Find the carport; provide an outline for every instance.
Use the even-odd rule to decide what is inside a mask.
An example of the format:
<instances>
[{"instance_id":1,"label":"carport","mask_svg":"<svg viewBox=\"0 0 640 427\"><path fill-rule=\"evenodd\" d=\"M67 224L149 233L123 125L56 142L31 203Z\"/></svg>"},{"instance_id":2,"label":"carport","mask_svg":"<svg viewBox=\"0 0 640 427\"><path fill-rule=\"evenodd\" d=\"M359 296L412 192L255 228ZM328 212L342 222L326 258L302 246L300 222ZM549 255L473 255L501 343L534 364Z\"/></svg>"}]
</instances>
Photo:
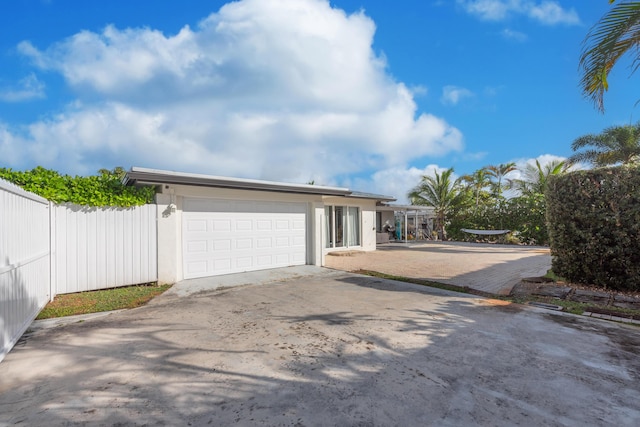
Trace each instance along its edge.
<instances>
[{"instance_id":1,"label":"carport","mask_svg":"<svg viewBox=\"0 0 640 427\"><path fill-rule=\"evenodd\" d=\"M424 240L431 239L431 232L433 229L433 220L436 216L432 207L412 205L399 205L379 202L376 208L378 232L382 232L383 225L389 220L400 233L400 237L396 239L405 243L409 242L409 224L411 223L413 230L413 240Z\"/></svg>"}]
</instances>

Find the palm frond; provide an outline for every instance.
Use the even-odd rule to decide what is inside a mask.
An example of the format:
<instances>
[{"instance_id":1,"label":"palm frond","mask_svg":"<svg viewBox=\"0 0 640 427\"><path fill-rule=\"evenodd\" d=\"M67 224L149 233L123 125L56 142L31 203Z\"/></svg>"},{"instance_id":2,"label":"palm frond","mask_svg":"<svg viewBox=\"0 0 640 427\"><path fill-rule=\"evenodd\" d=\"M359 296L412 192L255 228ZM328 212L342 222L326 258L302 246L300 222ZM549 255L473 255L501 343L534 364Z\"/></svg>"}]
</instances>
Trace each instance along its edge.
<instances>
[{"instance_id":1,"label":"palm frond","mask_svg":"<svg viewBox=\"0 0 640 427\"><path fill-rule=\"evenodd\" d=\"M623 55L640 43L640 2L629 2L618 3L589 31L583 42L583 49L580 56L579 67L582 71L580 83L584 96L590 98L600 112L604 112L604 93L608 88L607 78L612 68ZM638 67L639 58L635 57L633 71Z\"/></svg>"}]
</instances>

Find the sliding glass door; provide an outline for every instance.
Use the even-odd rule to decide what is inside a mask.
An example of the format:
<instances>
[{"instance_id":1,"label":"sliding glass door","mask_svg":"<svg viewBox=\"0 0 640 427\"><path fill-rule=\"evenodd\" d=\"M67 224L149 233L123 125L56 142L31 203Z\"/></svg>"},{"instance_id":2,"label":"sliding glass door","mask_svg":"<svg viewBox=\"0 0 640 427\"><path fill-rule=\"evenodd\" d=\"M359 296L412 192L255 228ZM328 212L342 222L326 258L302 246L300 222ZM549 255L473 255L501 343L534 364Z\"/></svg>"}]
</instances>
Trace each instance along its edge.
<instances>
[{"instance_id":1,"label":"sliding glass door","mask_svg":"<svg viewBox=\"0 0 640 427\"><path fill-rule=\"evenodd\" d=\"M325 248L334 248L360 246L360 220L359 215L360 211L358 207L335 206L325 206Z\"/></svg>"},{"instance_id":2,"label":"sliding glass door","mask_svg":"<svg viewBox=\"0 0 640 427\"><path fill-rule=\"evenodd\" d=\"M344 223L346 224L345 228L346 234L346 246L360 246L360 238L359 215L359 207L348 207L346 210L346 217Z\"/></svg>"}]
</instances>

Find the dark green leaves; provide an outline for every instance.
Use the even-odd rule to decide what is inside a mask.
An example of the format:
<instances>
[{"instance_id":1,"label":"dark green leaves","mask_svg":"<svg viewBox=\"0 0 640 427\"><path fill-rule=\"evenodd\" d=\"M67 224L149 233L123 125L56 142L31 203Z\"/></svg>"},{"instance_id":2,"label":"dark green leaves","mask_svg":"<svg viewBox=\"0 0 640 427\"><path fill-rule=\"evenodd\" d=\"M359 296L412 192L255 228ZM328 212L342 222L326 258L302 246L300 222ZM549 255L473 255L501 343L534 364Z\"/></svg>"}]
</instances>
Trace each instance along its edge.
<instances>
[{"instance_id":1,"label":"dark green leaves","mask_svg":"<svg viewBox=\"0 0 640 427\"><path fill-rule=\"evenodd\" d=\"M593 284L623 291L640 291L640 167L616 167L574 172L566 175L554 177L550 180L547 196L547 215L553 260L553 270L556 274L578 283Z\"/></svg>"}]
</instances>

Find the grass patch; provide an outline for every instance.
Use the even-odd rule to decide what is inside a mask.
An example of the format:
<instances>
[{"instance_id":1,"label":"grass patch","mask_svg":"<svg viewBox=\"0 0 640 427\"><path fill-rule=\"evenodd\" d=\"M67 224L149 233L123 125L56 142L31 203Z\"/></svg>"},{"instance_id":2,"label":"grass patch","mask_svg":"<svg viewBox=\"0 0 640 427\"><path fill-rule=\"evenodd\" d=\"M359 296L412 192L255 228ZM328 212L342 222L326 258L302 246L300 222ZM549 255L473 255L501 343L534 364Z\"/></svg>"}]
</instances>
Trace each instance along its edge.
<instances>
[{"instance_id":1,"label":"grass patch","mask_svg":"<svg viewBox=\"0 0 640 427\"><path fill-rule=\"evenodd\" d=\"M42 310L38 316L37 320L75 315L92 313L139 307L143 305L156 296L161 294L171 287L171 285L164 285L160 286L153 284L147 284L78 293L59 295Z\"/></svg>"},{"instance_id":2,"label":"grass patch","mask_svg":"<svg viewBox=\"0 0 640 427\"><path fill-rule=\"evenodd\" d=\"M512 302L522 304L526 304L529 302L539 302L544 303L551 304L563 307L563 311L574 314L582 314L589 306L593 306L593 304L589 304L572 301L565 300L557 298L549 297L544 297L531 295L526 297L522 296L514 297L508 297Z\"/></svg>"}]
</instances>

